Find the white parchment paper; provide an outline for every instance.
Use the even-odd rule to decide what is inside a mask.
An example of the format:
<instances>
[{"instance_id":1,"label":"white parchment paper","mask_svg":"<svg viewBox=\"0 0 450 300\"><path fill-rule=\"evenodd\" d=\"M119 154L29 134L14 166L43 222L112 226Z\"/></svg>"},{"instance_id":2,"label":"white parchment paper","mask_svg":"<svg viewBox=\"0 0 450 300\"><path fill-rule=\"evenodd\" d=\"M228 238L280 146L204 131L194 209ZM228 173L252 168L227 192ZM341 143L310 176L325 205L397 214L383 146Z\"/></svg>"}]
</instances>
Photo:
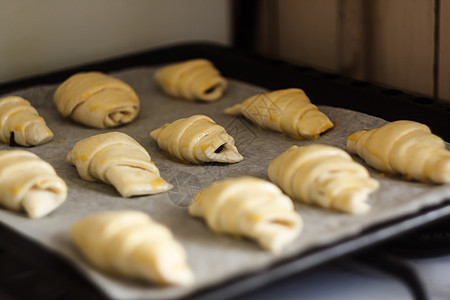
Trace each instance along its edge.
<instances>
[{"instance_id":1,"label":"white parchment paper","mask_svg":"<svg viewBox=\"0 0 450 300\"><path fill-rule=\"evenodd\" d=\"M37 86L11 93L28 99L38 110L54 133L54 139L46 144L26 149L36 154L53 165L57 172L66 182L69 188L68 198L64 204L51 214L41 219L31 220L22 214L0 209L0 220L27 237L68 259L112 299L154 299L177 298L199 289L250 271L261 269L282 259L306 251L312 247L329 243L354 235L368 227L439 203L450 196L450 185L433 185L406 181L399 177L387 177L369 168L371 175L380 182L380 189L370 197L371 212L364 216L353 216L296 203L295 208L303 218L305 226L302 235L281 254L276 256L265 251L252 241L224 235L216 235L210 232L203 221L189 216L187 207L196 192L223 178L247 175L268 179L267 168L272 160L292 145L304 145L312 143L322 143L345 149L346 138L356 130L377 127L387 122L379 118L349 110L332 107L318 106L335 124L334 128L314 141L298 141L279 133L260 130L246 119L223 114L225 108L266 90L260 87L229 79L229 86L223 98L213 103L183 102L164 95L152 78L156 67L139 67L110 74L130 84L140 96L141 104L140 114L134 122L123 127L102 130L88 128L61 117L53 104L53 94L57 85ZM79 219L96 211L134 209L146 212L172 230L175 237L186 249L188 262L195 274L196 284L190 287L164 287L122 278L115 278L97 271L89 266L69 239L68 232L70 225ZM120 197L113 187L102 183L84 182L78 175L75 168L66 161L66 155L80 139L107 131L120 131L129 134L146 148L165 179L174 185L174 189L167 193L128 199ZM176 119L204 113L223 126L235 138L237 146L244 159L241 163L226 165L211 164L202 166L188 165L173 161L163 154L149 135L150 131ZM12 149L7 145L1 144L0 149ZM355 160L362 162L359 158L354 156Z\"/></svg>"}]
</instances>

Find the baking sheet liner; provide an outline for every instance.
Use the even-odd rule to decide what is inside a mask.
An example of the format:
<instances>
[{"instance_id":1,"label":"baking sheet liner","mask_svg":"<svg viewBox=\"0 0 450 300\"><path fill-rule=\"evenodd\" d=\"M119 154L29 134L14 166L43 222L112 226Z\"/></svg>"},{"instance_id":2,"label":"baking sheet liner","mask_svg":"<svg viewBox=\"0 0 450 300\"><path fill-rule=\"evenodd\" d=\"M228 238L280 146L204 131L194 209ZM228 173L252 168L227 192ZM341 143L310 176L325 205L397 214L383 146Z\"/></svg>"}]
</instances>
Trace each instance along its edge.
<instances>
[{"instance_id":1,"label":"baking sheet liner","mask_svg":"<svg viewBox=\"0 0 450 300\"><path fill-rule=\"evenodd\" d=\"M67 183L69 189L67 201L55 211L42 219L32 220L22 214L0 209L0 220L32 240L67 258L111 298L118 299L153 299L178 298L201 288L253 271L260 270L283 259L303 252L313 247L337 241L357 234L366 228L441 202L450 196L450 185L433 185L406 181L398 177L387 177L369 168L371 175L380 182L380 189L370 197L371 212L363 216L354 216L295 203L295 209L304 219L304 229L300 237L279 255L274 255L265 251L252 241L211 233L202 219L193 218L188 213L187 207L196 192L223 178L250 175L268 180L267 167L272 160L292 145L319 143L345 148L347 137L356 130L377 127L387 122L379 118L346 109L324 106L318 106L334 123L335 127L315 141L298 141L279 133L260 130L244 118L226 115L223 111L227 107L240 102L252 95L267 91L261 87L230 79L228 88L223 98L211 103L186 102L169 97L162 92L153 79L153 75L158 66L131 68L110 74L125 81L135 89L141 100L141 111L135 121L122 127L110 129L95 129L84 127L60 116L53 104L53 94L58 85L36 86L7 94L21 96L29 100L44 118L55 135L53 140L46 144L26 149L52 164L56 171ZM146 212L172 230L175 237L186 249L188 263L195 274L196 282L192 287L165 287L133 280L111 277L90 267L71 242L68 233L69 225L82 218L97 211L134 209ZM174 185L174 189L166 193L129 199L120 197L113 187L102 183L85 182L79 177L75 168L66 161L66 156L76 142L86 137L109 131L119 131L129 134L147 149L164 179ZM241 163L226 165L215 164L199 165L187 165L171 160L159 150L155 141L149 136L150 132L166 123L196 114L205 114L211 117L235 138L237 146L244 159ZM1 144L0 149L12 149L7 145ZM358 157L353 156L356 161L364 164Z\"/></svg>"}]
</instances>

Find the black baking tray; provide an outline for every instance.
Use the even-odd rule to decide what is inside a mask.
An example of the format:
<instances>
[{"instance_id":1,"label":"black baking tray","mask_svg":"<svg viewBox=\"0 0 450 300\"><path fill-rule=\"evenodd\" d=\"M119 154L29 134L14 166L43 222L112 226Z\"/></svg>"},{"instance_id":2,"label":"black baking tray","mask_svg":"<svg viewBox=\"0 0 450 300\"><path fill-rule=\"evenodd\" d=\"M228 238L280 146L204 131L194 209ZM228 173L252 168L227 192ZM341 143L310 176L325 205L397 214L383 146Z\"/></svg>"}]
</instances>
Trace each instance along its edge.
<instances>
[{"instance_id":1,"label":"black baking tray","mask_svg":"<svg viewBox=\"0 0 450 300\"><path fill-rule=\"evenodd\" d=\"M167 63L201 57L211 60L224 76L274 90L283 88L298 87L304 89L315 104L332 106L350 109L365 113L391 121L402 119L412 120L427 124L435 134L450 142L450 103L410 94L402 91L315 70L309 67L297 66L280 60L268 58L231 47L208 43L190 43L169 46L93 63L10 82L0 85L0 95L39 84L51 84L60 82L76 72L95 70L109 72L136 66L147 66ZM17 233L11 228L0 222L0 299L106 299L105 295L63 259ZM302 254L275 264L264 270L241 276L196 292L188 298L230 298L272 282L303 271L323 263L385 241L399 235L450 215L450 196L439 205L371 227L356 235L332 244L314 248Z\"/></svg>"}]
</instances>

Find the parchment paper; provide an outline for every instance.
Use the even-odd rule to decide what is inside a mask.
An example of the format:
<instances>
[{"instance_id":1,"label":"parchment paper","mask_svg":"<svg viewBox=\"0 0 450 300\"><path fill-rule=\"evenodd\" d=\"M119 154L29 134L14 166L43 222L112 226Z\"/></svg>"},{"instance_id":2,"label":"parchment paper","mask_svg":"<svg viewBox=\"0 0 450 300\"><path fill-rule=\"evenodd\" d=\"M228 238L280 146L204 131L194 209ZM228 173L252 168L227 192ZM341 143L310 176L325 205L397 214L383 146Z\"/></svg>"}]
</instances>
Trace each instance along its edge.
<instances>
[{"instance_id":1,"label":"parchment paper","mask_svg":"<svg viewBox=\"0 0 450 300\"><path fill-rule=\"evenodd\" d=\"M247 175L268 179L267 167L272 160L292 145L304 145L312 143L322 143L345 149L346 138L356 130L375 128L387 122L382 119L353 111L333 107L319 106L322 111L328 115L336 126L315 141L298 141L279 133L260 130L244 118L226 115L222 110L266 89L260 87L229 79L229 86L223 98L212 103L185 102L171 98L163 93L152 78L157 67L139 67L110 74L130 84L140 97L142 107L139 115L133 123L118 128L102 130L88 128L61 117L53 104L53 94L57 85L37 86L11 93L28 99L38 110L54 133L54 139L46 144L26 149L36 154L53 165L57 172L66 182L69 188L68 198L64 204L51 214L41 219L31 220L23 214L0 209L0 220L36 242L46 246L50 250L67 258L110 297L116 299L159 299L180 297L200 288L229 279L240 274L261 269L282 259L303 252L311 247L325 244L354 235L368 227L439 203L450 196L450 185L433 185L406 181L399 177L387 177L369 168L371 175L380 182L380 189L370 197L371 212L363 216L353 216L296 203L295 208L304 220L304 229L300 237L281 254L277 256L265 251L252 241L224 235L216 235L210 232L203 221L189 216L187 207L196 192L223 178ZM196 284L190 287L165 287L122 278L115 278L97 271L89 266L69 239L68 229L73 222L94 212L123 209L136 209L146 212L172 230L175 237L186 249L188 262L195 274ZM120 131L129 134L146 148L165 179L174 185L174 189L167 193L128 199L120 197L113 187L102 183L85 182L79 177L75 168L66 161L66 155L80 139L107 131ZM182 164L171 160L161 152L148 133L166 123L194 114L206 114L223 126L235 138L237 146L244 159L241 163L227 165L211 164L202 166ZM7 145L1 144L0 149L12 149ZM363 163L358 157L354 156L356 161Z\"/></svg>"}]
</instances>

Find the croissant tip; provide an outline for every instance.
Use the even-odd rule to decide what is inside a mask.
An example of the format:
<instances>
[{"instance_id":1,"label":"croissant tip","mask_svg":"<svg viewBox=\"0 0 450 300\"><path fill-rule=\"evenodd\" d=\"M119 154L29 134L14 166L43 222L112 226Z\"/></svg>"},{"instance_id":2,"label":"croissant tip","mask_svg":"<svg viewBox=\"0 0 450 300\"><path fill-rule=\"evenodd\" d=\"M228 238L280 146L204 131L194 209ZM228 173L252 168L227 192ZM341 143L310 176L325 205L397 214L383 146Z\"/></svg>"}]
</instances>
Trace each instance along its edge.
<instances>
[{"instance_id":1,"label":"croissant tip","mask_svg":"<svg viewBox=\"0 0 450 300\"><path fill-rule=\"evenodd\" d=\"M61 191L61 195L56 192L52 192L43 190L30 190L24 197L22 203L23 208L30 218L37 219L45 216L52 212L64 202L66 198L66 194Z\"/></svg>"},{"instance_id":2,"label":"croissant tip","mask_svg":"<svg viewBox=\"0 0 450 300\"><path fill-rule=\"evenodd\" d=\"M156 140L158 137L161 131L161 128L158 128L158 129L151 131L150 135L152 138Z\"/></svg>"},{"instance_id":3,"label":"croissant tip","mask_svg":"<svg viewBox=\"0 0 450 300\"><path fill-rule=\"evenodd\" d=\"M224 163L236 163L241 161L244 159L242 155L238 152L237 148L233 145L227 144L223 144L215 151L207 152L205 153L208 158L215 162Z\"/></svg>"},{"instance_id":4,"label":"croissant tip","mask_svg":"<svg viewBox=\"0 0 450 300\"><path fill-rule=\"evenodd\" d=\"M241 114L242 110L242 105L240 104L236 104L236 105L229 107L224 110L225 113L231 115L237 115Z\"/></svg>"}]
</instances>

